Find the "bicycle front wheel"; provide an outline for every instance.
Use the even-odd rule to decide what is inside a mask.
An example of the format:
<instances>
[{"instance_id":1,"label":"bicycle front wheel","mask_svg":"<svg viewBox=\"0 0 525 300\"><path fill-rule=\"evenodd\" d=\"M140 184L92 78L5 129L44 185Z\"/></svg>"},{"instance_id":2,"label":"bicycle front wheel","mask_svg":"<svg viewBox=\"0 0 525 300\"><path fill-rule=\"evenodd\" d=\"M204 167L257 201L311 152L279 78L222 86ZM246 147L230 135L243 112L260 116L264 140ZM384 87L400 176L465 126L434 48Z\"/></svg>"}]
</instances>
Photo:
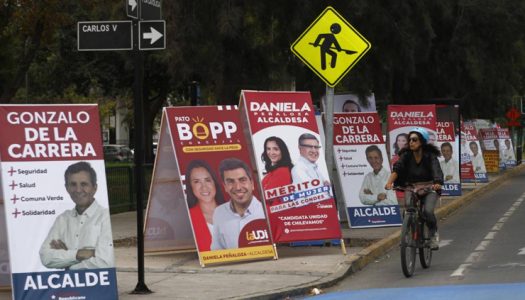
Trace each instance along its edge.
<instances>
[{"instance_id":1,"label":"bicycle front wheel","mask_svg":"<svg viewBox=\"0 0 525 300\"><path fill-rule=\"evenodd\" d=\"M403 222L401 237L400 249L401 255L401 263L403 274L407 277L411 277L413 274L415 269L416 249L414 239L416 232L415 216L411 213L406 213Z\"/></svg>"},{"instance_id":2,"label":"bicycle front wheel","mask_svg":"<svg viewBox=\"0 0 525 300\"><path fill-rule=\"evenodd\" d=\"M421 244L418 250L419 252L419 257L421 265L424 268L429 268L431 264L432 256L432 251L430 247L430 231L426 223L424 222L423 221L421 225L420 223L421 233Z\"/></svg>"}]
</instances>

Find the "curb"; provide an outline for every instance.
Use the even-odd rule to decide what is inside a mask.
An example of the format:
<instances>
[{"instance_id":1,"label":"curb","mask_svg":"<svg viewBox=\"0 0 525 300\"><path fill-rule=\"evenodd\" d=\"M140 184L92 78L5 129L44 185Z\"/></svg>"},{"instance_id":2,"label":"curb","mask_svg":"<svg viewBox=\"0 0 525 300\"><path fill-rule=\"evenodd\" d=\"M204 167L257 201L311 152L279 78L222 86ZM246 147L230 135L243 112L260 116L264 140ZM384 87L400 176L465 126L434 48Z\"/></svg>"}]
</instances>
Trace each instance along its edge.
<instances>
[{"instance_id":1,"label":"curb","mask_svg":"<svg viewBox=\"0 0 525 300\"><path fill-rule=\"evenodd\" d=\"M290 296L306 295L312 288L325 288L330 287L342 280L347 276L360 270L378 258L384 255L399 243L401 230L399 230L367 247L356 254L351 255L346 259L344 263L339 265L337 271L328 276L310 283L295 287L289 287L273 291L268 294L259 294L242 296L234 299L284 299ZM437 209L435 212L437 218L441 220L476 199L478 195L485 193L497 187L510 177L515 175L525 169L525 164L521 164L512 169L507 171L491 182L486 183L482 186Z\"/></svg>"}]
</instances>

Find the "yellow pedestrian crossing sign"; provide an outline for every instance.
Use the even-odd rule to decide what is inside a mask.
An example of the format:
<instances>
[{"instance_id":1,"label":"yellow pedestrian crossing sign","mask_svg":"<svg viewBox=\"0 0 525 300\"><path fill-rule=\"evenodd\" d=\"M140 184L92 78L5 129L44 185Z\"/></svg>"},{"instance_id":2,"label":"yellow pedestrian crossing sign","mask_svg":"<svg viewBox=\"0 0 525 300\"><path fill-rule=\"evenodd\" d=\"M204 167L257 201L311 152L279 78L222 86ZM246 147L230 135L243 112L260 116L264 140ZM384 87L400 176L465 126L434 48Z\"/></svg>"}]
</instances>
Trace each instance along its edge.
<instances>
[{"instance_id":1,"label":"yellow pedestrian crossing sign","mask_svg":"<svg viewBox=\"0 0 525 300\"><path fill-rule=\"evenodd\" d=\"M331 87L335 86L365 54L370 49L371 44L349 23L336 11L331 7L327 7L294 43L291 47L292 52L297 56Z\"/></svg>"}]
</instances>

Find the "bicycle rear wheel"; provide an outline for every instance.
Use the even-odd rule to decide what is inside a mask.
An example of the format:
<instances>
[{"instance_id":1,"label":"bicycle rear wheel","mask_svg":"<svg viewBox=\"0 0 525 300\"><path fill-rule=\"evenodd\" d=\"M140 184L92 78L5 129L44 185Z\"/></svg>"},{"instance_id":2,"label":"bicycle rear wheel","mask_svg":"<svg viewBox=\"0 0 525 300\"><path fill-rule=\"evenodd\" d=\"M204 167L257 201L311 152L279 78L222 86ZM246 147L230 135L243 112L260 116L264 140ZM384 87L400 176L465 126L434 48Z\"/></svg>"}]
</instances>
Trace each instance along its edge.
<instances>
[{"instance_id":1,"label":"bicycle rear wheel","mask_svg":"<svg viewBox=\"0 0 525 300\"><path fill-rule=\"evenodd\" d=\"M418 250L419 252L419 257L421 265L424 268L429 268L431 264L432 258L432 251L429 244L430 244L430 231L426 223L427 222L422 222L422 224L420 224L421 231L421 244Z\"/></svg>"},{"instance_id":2,"label":"bicycle rear wheel","mask_svg":"<svg viewBox=\"0 0 525 300\"><path fill-rule=\"evenodd\" d=\"M416 249L414 242L414 238L416 230L415 217L412 213L406 213L403 222L401 237L400 249L401 255L401 263L403 274L407 277L411 277L413 274L415 269Z\"/></svg>"}]
</instances>

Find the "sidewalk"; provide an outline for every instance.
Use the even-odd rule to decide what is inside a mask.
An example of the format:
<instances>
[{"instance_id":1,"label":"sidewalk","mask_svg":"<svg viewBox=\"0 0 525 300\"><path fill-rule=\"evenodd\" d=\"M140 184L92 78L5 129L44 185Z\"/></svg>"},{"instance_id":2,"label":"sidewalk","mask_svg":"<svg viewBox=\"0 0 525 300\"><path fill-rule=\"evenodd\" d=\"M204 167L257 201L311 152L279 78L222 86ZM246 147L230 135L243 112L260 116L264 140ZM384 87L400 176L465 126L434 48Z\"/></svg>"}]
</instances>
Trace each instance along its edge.
<instances>
[{"instance_id":1,"label":"sidewalk","mask_svg":"<svg viewBox=\"0 0 525 300\"><path fill-rule=\"evenodd\" d=\"M253 262L247 262L201 268L196 253L156 255L146 255L145 260L145 284L155 293L147 295L136 295L130 294L137 284L137 255L135 246L116 246L117 269L120 299L283 299L290 296L307 294L313 287L322 288L335 284L345 276L362 268L379 257L398 244L399 234L399 227L388 227L386 228L356 229L343 229L343 236L346 242L347 256L343 255L340 246L306 247L291 247L279 245L278 250L279 259ZM516 168L505 172L500 175L490 174L490 182L486 184L470 184L464 186L464 195L460 197L444 197L436 210L437 217L443 218L474 199L479 195L498 186L511 176L525 169L522 164ZM114 240L134 238L136 231L136 221L134 212L112 216Z\"/></svg>"},{"instance_id":2,"label":"sidewalk","mask_svg":"<svg viewBox=\"0 0 525 300\"><path fill-rule=\"evenodd\" d=\"M111 215L117 268L117 276L120 299L126 300L149 299L204 299L208 300L219 299L284 299L289 296L306 295L313 288L323 288L333 285L346 276L361 269L387 252L398 244L400 228L394 227L363 229L347 229L346 223L343 228L343 236L345 240L347 255L343 255L340 246L306 247L292 247L281 245L277 247L279 259L238 263L200 268L196 252L179 254L147 255L145 259L145 283L153 293L148 295L139 295L131 294L138 282L137 267L137 251L135 246L136 230L136 214L133 212ZM477 197L501 184L508 178L524 170L525 166L521 165L516 168L505 172L500 175L490 174L490 182L486 184L471 184L463 186L464 195L460 197L443 197L436 210L437 216L442 219ZM10 299L10 293L0 292L0 299Z\"/></svg>"}]
</instances>

